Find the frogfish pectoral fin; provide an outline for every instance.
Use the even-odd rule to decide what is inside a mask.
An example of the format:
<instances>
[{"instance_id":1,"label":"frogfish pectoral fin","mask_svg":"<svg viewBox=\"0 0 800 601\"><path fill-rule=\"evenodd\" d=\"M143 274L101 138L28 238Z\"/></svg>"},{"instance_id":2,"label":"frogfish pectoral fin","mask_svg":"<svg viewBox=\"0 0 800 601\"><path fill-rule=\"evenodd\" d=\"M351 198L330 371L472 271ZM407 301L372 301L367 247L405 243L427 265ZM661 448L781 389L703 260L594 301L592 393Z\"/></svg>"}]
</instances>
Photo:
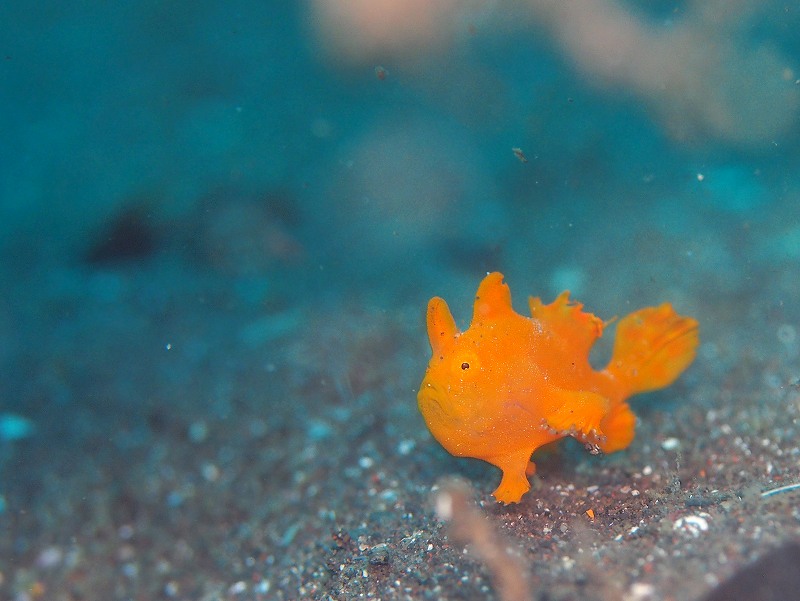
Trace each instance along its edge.
<instances>
[{"instance_id":1,"label":"frogfish pectoral fin","mask_svg":"<svg viewBox=\"0 0 800 601\"><path fill-rule=\"evenodd\" d=\"M574 436L580 440L593 442L600 439L603 435L601 424L603 419L611 408L611 402L605 397L597 393L585 391L572 391L554 387L548 391L548 397L553 402L553 406L546 414L544 420L544 426L553 430L553 434Z\"/></svg>"},{"instance_id":2,"label":"frogfish pectoral fin","mask_svg":"<svg viewBox=\"0 0 800 601\"><path fill-rule=\"evenodd\" d=\"M600 426L604 436L604 440L599 443L600 450L605 453L611 453L628 447L633 440L635 433L636 417L630 408L627 402L623 401L613 407L601 422Z\"/></svg>"},{"instance_id":3,"label":"frogfish pectoral fin","mask_svg":"<svg viewBox=\"0 0 800 601\"><path fill-rule=\"evenodd\" d=\"M485 460L501 469L503 473L500 483L493 494L497 501L506 504L520 502L522 496L530 490L530 484L526 475L530 462L532 449L521 449L498 457L486 458Z\"/></svg>"}]
</instances>

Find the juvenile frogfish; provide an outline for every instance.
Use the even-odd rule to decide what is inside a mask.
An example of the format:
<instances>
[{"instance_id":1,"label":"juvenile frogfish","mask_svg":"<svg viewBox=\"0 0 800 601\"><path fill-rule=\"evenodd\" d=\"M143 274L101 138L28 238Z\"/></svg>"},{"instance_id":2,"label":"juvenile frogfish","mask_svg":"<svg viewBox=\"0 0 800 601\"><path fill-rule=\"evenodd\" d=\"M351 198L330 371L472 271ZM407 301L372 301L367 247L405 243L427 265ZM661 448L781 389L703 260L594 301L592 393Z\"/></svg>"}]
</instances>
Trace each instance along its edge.
<instances>
[{"instance_id":1,"label":"juvenile frogfish","mask_svg":"<svg viewBox=\"0 0 800 601\"><path fill-rule=\"evenodd\" d=\"M512 308L510 291L500 272L488 273L477 290L471 324L466 331L459 331L444 299L435 296L428 302L427 327L432 356L418 394L418 406L432 434L451 455L481 459L503 470L501 482L493 494L500 503L517 503L530 488L527 476L536 473L531 456L539 447L570 435L578 440L592 453L609 453L627 448L634 438L636 418L626 401L632 395L669 386L693 361L699 341L697 320L677 314L669 303L638 310L618 321L611 361L600 371L590 366L589 351L607 324L570 299L568 290L546 305L538 298L529 298L531 317L520 315Z\"/></svg>"}]
</instances>

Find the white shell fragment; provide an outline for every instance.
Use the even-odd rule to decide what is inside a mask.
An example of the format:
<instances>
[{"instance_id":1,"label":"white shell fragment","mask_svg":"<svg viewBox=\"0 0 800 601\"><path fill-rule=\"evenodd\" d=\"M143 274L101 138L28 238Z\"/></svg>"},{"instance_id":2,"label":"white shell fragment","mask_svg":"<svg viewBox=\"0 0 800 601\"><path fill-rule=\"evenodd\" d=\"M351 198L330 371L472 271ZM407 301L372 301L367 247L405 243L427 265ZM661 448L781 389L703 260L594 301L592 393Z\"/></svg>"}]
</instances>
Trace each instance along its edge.
<instances>
[{"instance_id":1,"label":"white shell fragment","mask_svg":"<svg viewBox=\"0 0 800 601\"><path fill-rule=\"evenodd\" d=\"M701 513L701 514L686 516L680 518L675 521L673 525L673 530L685 534L694 538L698 538L702 533L706 532L709 528L708 520L706 518L710 517L709 514Z\"/></svg>"}]
</instances>

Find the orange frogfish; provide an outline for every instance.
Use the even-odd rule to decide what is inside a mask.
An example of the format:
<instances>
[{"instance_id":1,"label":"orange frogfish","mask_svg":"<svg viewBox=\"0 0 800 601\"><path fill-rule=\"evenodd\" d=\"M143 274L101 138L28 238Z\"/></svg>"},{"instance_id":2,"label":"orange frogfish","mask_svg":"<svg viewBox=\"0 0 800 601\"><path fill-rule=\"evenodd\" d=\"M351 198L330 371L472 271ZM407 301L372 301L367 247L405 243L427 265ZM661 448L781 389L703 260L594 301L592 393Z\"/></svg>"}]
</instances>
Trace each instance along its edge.
<instances>
[{"instance_id":1,"label":"orange frogfish","mask_svg":"<svg viewBox=\"0 0 800 601\"><path fill-rule=\"evenodd\" d=\"M437 296L429 301L426 326L433 353L418 394L418 406L432 434L451 455L481 459L502 469L502 480L493 494L502 503L516 503L531 488L526 476L536 472L530 456L538 448L568 435L580 440L591 453L609 453L626 448L633 441L636 418L626 401L632 395L669 386L693 361L699 341L697 320L678 315L668 303L636 311L619 321L611 360L605 368L597 371L589 363L589 351L604 330L604 322L569 299L569 292L563 292L549 305L536 298L529 298L531 317L520 315L512 308L510 291L500 272L489 273L478 287L470 328L459 331L445 301Z\"/></svg>"}]
</instances>

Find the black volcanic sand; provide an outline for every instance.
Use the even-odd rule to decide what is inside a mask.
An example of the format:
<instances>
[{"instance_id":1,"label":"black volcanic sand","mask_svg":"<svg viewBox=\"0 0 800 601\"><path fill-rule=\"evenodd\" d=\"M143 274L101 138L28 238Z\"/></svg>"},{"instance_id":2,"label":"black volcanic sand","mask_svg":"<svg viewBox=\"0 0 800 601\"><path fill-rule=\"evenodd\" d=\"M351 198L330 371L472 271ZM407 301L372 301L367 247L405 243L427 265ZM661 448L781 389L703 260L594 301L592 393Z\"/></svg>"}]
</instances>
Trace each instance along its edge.
<instances>
[{"instance_id":1,"label":"black volcanic sand","mask_svg":"<svg viewBox=\"0 0 800 601\"><path fill-rule=\"evenodd\" d=\"M258 295L240 277L167 253L31 271L2 299L9 319L2 325L14 351L6 356L5 393L37 429L30 438L3 443L0 594L15 601L105 599L498 599L491 574L473 545L454 542L435 512L433 491L443 476L456 475L471 484L475 501L530 574L532 600L698 600L743 567L800 536L800 491L761 494L798 482L800 390L798 285L789 261L755 264L723 294L702 287L715 267L698 262L681 263L687 282L677 309L700 319L702 343L696 361L674 386L632 401L640 420L635 441L628 450L605 457L590 456L572 440L540 455L532 489L518 505L500 506L490 498L500 472L478 461L451 457L430 437L416 408L416 390L429 357L423 321L428 289L393 305L366 289L337 300L295 289L292 270L267 276ZM638 272L622 261L607 264L609 296L620 282L635 282ZM470 297L448 299L463 315ZM517 308L527 292L510 282ZM669 272L670 264L661 264L653 272Z\"/></svg>"}]
</instances>

